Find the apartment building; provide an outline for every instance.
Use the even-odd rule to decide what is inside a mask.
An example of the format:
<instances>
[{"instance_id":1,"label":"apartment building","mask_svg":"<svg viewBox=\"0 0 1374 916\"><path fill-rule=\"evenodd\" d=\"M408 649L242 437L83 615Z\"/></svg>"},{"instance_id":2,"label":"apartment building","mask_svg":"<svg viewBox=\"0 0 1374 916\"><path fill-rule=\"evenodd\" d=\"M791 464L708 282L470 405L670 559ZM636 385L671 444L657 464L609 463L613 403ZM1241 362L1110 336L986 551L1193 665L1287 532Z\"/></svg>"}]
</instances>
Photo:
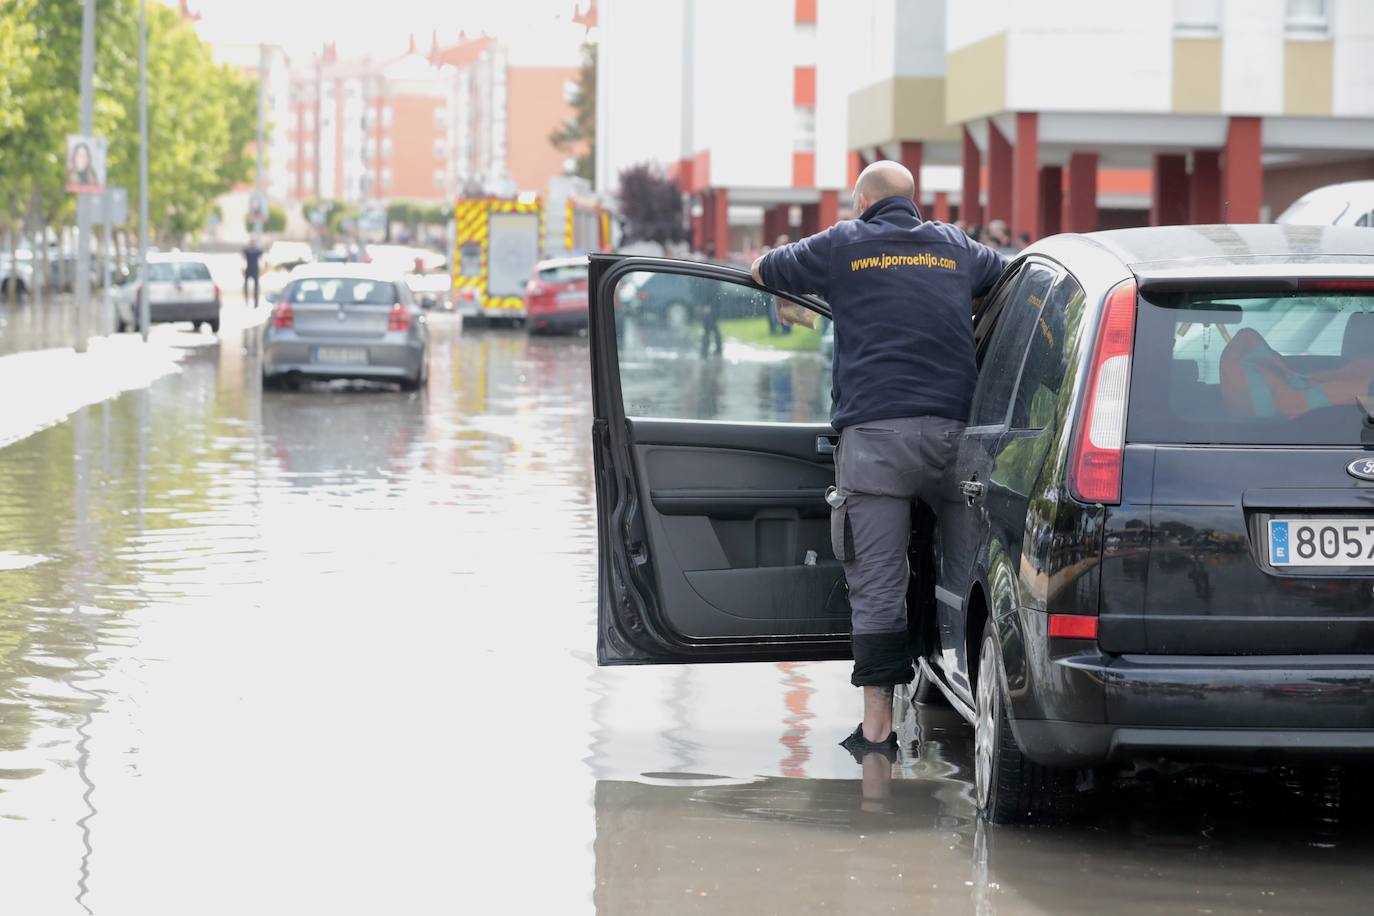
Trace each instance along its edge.
<instances>
[{"instance_id":1,"label":"apartment building","mask_svg":"<svg viewBox=\"0 0 1374 916\"><path fill-rule=\"evenodd\" d=\"M1130 3L1067 0L765 0L745 5L718 0L601 0L597 178L599 189L613 190L619 170L643 160L661 163L691 195L695 247L715 257L828 223L843 208L845 193L864 164L880 157L905 161L919 180L918 198L928 216L975 224L1003 218L1019 236L1147 223L1267 220L1311 187L1374 174L1374 71L1365 63L1374 44L1374 5L1362 0L1146 0Z\"/></svg>"},{"instance_id":2,"label":"apartment building","mask_svg":"<svg viewBox=\"0 0 1374 916\"><path fill-rule=\"evenodd\" d=\"M1149 223L1254 222L1275 214L1303 190L1354 173L1371 175L1374 134L1374 78L1365 61L1374 36L1374 6L1359 0L1175 0L1171 2L1105 4L1071 0L1018 4L996 0L961 0L946 4L945 119L961 130L962 199L978 200L981 212L969 207L968 219L1007 218L1016 232L1034 237L1065 229L1090 229L1099 224L1099 176L1107 169L1148 171Z\"/></svg>"},{"instance_id":3,"label":"apartment building","mask_svg":"<svg viewBox=\"0 0 1374 916\"><path fill-rule=\"evenodd\" d=\"M281 142L284 189L271 195L289 199L332 198L360 204L393 200L450 201L462 192L513 195L523 191L544 193L551 178L563 174L565 155L552 147L547 137L571 114L568 88L578 73L572 64L524 63L495 38L461 36L454 45L443 46L434 35L427 53L419 51L413 38L405 53L385 60L341 58L334 44L327 44L310 64L296 68L290 80L289 99L280 113L273 113L273 143Z\"/></svg>"},{"instance_id":4,"label":"apartment building","mask_svg":"<svg viewBox=\"0 0 1374 916\"><path fill-rule=\"evenodd\" d=\"M691 196L693 247L717 257L785 235L804 234L837 219L848 180L846 137L847 96L864 64L855 47L866 35L863 22L840 3L812 0L666 0L649 4L628 0L599 0L597 189L613 192L621 170L645 161L662 164Z\"/></svg>"}]
</instances>

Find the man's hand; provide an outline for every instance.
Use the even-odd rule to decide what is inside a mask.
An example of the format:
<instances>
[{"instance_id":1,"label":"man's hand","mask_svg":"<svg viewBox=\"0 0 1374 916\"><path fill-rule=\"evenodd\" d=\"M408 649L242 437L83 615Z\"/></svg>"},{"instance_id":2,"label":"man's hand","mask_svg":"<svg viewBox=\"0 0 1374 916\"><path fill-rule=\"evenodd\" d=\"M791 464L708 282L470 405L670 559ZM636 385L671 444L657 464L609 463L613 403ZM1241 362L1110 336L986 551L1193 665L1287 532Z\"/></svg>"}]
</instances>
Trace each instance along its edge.
<instances>
[{"instance_id":1,"label":"man's hand","mask_svg":"<svg viewBox=\"0 0 1374 916\"><path fill-rule=\"evenodd\" d=\"M816 314L797 304L778 297L774 297L778 321L786 326L800 325L814 330L816 326Z\"/></svg>"}]
</instances>

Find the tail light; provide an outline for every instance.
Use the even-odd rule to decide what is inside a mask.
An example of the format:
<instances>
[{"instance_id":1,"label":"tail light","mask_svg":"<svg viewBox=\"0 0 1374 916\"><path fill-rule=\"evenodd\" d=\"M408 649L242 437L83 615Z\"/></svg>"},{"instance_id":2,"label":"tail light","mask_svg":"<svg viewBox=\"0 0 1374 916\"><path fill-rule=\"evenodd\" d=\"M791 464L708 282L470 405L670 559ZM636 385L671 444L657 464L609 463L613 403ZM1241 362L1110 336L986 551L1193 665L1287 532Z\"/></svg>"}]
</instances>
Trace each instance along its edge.
<instances>
[{"instance_id":1,"label":"tail light","mask_svg":"<svg viewBox=\"0 0 1374 916\"><path fill-rule=\"evenodd\" d=\"M1085 502L1116 503L1120 501L1125 427L1137 298L1136 282L1132 279L1121 282L1108 293L1093 351L1084 404L1079 415L1070 472L1070 491L1075 498Z\"/></svg>"},{"instance_id":2,"label":"tail light","mask_svg":"<svg viewBox=\"0 0 1374 916\"><path fill-rule=\"evenodd\" d=\"M387 327L388 331L403 331L408 330L411 324L411 318L409 313L400 302L393 304L389 314Z\"/></svg>"},{"instance_id":3,"label":"tail light","mask_svg":"<svg viewBox=\"0 0 1374 916\"><path fill-rule=\"evenodd\" d=\"M282 329L290 329L294 328L294 314L290 302L282 300L275 308L272 314L272 321L275 328Z\"/></svg>"},{"instance_id":4,"label":"tail light","mask_svg":"<svg viewBox=\"0 0 1374 916\"><path fill-rule=\"evenodd\" d=\"M221 290L218 284L214 284L214 290L215 294L214 297L217 304L221 302Z\"/></svg>"},{"instance_id":5,"label":"tail light","mask_svg":"<svg viewBox=\"0 0 1374 916\"><path fill-rule=\"evenodd\" d=\"M1050 614L1048 624L1048 636L1056 638L1097 639L1099 618L1095 616L1070 614Z\"/></svg>"},{"instance_id":6,"label":"tail light","mask_svg":"<svg viewBox=\"0 0 1374 916\"><path fill-rule=\"evenodd\" d=\"M527 285L526 291L527 295L533 297L542 296L546 291L545 287L538 283L531 280Z\"/></svg>"}]
</instances>

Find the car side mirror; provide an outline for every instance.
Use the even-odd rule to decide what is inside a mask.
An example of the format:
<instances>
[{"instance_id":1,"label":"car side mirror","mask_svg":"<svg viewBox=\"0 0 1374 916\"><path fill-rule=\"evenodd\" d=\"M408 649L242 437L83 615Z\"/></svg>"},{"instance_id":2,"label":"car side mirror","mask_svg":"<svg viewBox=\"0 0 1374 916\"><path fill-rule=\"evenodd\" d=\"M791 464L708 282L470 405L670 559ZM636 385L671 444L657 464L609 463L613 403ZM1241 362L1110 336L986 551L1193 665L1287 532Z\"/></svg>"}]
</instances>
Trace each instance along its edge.
<instances>
[{"instance_id":1,"label":"car side mirror","mask_svg":"<svg viewBox=\"0 0 1374 916\"><path fill-rule=\"evenodd\" d=\"M270 291L266 293L265 298L266 302L271 305L275 305L280 299L280 293L277 291Z\"/></svg>"}]
</instances>

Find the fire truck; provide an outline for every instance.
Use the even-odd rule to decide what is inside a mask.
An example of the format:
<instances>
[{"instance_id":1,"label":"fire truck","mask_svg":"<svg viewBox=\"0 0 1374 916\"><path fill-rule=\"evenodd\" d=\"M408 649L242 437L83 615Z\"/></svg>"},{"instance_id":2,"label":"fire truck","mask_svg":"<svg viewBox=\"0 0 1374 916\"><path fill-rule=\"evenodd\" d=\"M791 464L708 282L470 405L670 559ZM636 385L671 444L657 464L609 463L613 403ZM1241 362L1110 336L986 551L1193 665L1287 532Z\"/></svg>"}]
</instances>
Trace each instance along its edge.
<instances>
[{"instance_id":1,"label":"fire truck","mask_svg":"<svg viewBox=\"0 0 1374 916\"><path fill-rule=\"evenodd\" d=\"M489 197L460 199L455 206L455 243L453 263L453 294L458 312L472 322L518 323L525 318L524 290L539 260L607 249L610 244L610 213L596 201L584 179L556 178L551 181L548 199L512 199Z\"/></svg>"}]
</instances>

